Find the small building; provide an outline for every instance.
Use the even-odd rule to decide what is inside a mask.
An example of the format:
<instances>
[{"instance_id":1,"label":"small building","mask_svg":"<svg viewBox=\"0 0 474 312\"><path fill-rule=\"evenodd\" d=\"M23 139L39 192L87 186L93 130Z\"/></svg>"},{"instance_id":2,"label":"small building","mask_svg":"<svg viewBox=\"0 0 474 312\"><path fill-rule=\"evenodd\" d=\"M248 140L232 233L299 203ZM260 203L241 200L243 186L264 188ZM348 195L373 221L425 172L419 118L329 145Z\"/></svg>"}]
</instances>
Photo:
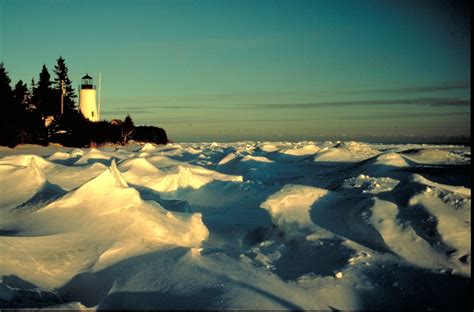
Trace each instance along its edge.
<instances>
[{"instance_id":1,"label":"small building","mask_svg":"<svg viewBox=\"0 0 474 312\"><path fill-rule=\"evenodd\" d=\"M115 125L120 126L123 124L123 121L119 119L112 119L110 122L111 125Z\"/></svg>"},{"instance_id":2,"label":"small building","mask_svg":"<svg viewBox=\"0 0 474 312\"><path fill-rule=\"evenodd\" d=\"M100 116L98 114L96 100L96 87L93 83L93 78L87 74L81 78L81 83L79 86L79 107L80 111L85 117L91 121L95 122L99 121Z\"/></svg>"}]
</instances>

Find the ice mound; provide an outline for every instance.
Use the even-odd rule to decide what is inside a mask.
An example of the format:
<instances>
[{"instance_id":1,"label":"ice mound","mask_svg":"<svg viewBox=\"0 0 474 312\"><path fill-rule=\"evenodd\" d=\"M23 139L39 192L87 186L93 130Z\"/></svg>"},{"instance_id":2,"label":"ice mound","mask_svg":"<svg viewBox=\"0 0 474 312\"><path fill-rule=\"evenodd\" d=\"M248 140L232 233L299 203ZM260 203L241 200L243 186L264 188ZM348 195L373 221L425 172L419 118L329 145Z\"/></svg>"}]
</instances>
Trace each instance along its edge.
<instances>
[{"instance_id":1,"label":"ice mound","mask_svg":"<svg viewBox=\"0 0 474 312\"><path fill-rule=\"evenodd\" d=\"M243 162L249 162L253 161L259 163L272 163L273 161L263 156L255 156L251 154L234 151L234 152L229 153L224 157L217 163L218 166L234 164L234 165Z\"/></svg>"},{"instance_id":2,"label":"ice mound","mask_svg":"<svg viewBox=\"0 0 474 312\"><path fill-rule=\"evenodd\" d=\"M166 168L166 175L152 188L160 192L170 192L175 191L181 188L192 188L197 189L215 180L224 181L243 182L243 176L237 176L222 174L215 171L196 166L178 166L176 167Z\"/></svg>"},{"instance_id":3,"label":"ice mound","mask_svg":"<svg viewBox=\"0 0 474 312\"><path fill-rule=\"evenodd\" d=\"M36 212L25 216L21 223L29 225L29 237L0 237L0 247L9 252L4 258L5 263L0 270L0 274L15 274L41 286L59 286L79 272L88 268L98 270L123 259L155 250L167 245L174 245L186 247L197 247L208 237L208 230L204 225L200 214L171 213L155 202L143 201L137 191L129 187L113 161L111 166L99 176ZM14 259L24 259L20 264Z\"/></svg>"},{"instance_id":4,"label":"ice mound","mask_svg":"<svg viewBox=\"0 0 474 312\"><path fill-rule=\"evenodd\" d=\"M376 155L380 154L380 152L367 144L355 142L349 142L345 143L338 143L331 147L326 146L317 151L314 157L314 161L319 162L337 163L338 162L352 162L361 161L375 156Z\"/></svg>"},{"instance_id":5,"label":"ice mound","mask_svg":"<svg viewBox=\"0 0 474 312\"><path fill-rule=\"evenodd\" d=\"M53 167L48 168L44 171L47 177L50 182L59 186L65 190L71 190L78 187L88 181L98 176L108 167L104 164L95 162L94 164L83 166L69 166L57 165Z\"/></svg>"},{"instance_id":6,"label":"ice mound","mask_svg":"<svg viewBox=\"0 0 474 312\"><path fill-rule=\"evenodd\" d=\"M363 174L361 174L356 177L352 177L344 180L343 187L348 188L360 188L363 193L368 193L377 194L383 192L392 191L400 181L387 177L374 178Z\"/></svg>"},{"instance_id":7,"label":"ice mound","mask_svg":"<svg viewBox=\"0 0 474 312\"><path fill-rule=\"evenodd\" d=\"M372 165L381 166L386 166L400 168L405 168L410 167L410 166L403 156L397 153L384 153L384 154L377 156L372 164Z\"/></svg>"},{"instance_id":8,"label":"ice mound","mask_svg":"<svg viewBox=\"0 0 474 312\"><path fill-rule=\"evenodd\" d=\"M109 209L116 210L116 207L122 206L128 202L131 206L135 206L141 202L140 196L136 190L129 188L127 183L118 170L114 160L111 165L101 174L72 191L60 199L38 211L43 213L49 210L62 210L74 207L83 202L84 206L77 210L93 210L97 213L107 213ZM88 204L98 200L101 202L107 201L107 205L99 205L96 207Z\"/></svg>"},{"instance_id":9,"label":"ice mound","mask_svg":"<svg viewBox=\"0 0 474 312\"><path fill-rule=\"evenodd\" d=\"M219 161L217 165L220 166L220 165L224 165L230 162L238 157L236 153L229 153Z\"/></svg>"},{"instance_id":10,"label":"ice mound","mask_svg":"<svg viewBox=\"0 0 474 312\"><path fill-rule=\"evenodd\" d=\"M264 152L270 153L273 152L278 151L279 149L278 147L272 144L264 144L258 147Z\"/></svg>"},{"instance_id":11,"label":"ice mound","mask_svg":"<svg viewBox=\"0 0 474 312\"><path fill-rule=\"evenodd\" d=\"M418 163L425 164L444 164L457 163L455 164L469 163L471 158L464 157L449 151L433 148L423 148L421 149L412 149L404 151L403 154L406 157Z\"/></svg>"},{"instance_id":12,"label":"ice mound","mask_svg":"<svg viewBox=\"0 0 474 312\"><path fill-rule=\"evenodd\" d=\"M56 165L52 163L40 156L34 155L15 155L13 156L8 156L0 159L0 165L22 166L25 167L30 166L31 162L34 160L35 165L41 169L43 169L54 166Z\"/></svg>"},{"instance_id":13,"label":"ice mound","mask_svg":"<svg viewBox=\"0 0 474 312\"><path fill-rule=\"evenodd\" d=\"M194 148L196 147L189 146L184 149L185 152L196 155L199 154L203 155L201 150Z\"/></svg>"},{"instance_id":14,"label":"ice mound","mask_svg":"<svg viewBox=\"0 0 474 312\"><path fill-rule=\"evenodd\" d=\"M243 182L242 176L236 176L223 174L218 172L201 167L178 162L172 162L172 165L158 169L145 158L129 160L120 165L120 169L123 170L123 175L127 181L133 184L147 187L159 192L173 192L182 188L190 188L197 189L215 180L224 181Z\"/></svg>"},{"instance_id":15,"label":"ice mound","mask_svg":"<svg viewBox=\"0 0 474 312\"><path fill-rule=\"evenodd\" d=\"M0 164L0 211L9 210L25 202L41 189L47 180L43 172L37 164L37 160L42 158L37 156L28 157L30 156L12 156L7 159L9 164L20 164L23 166L27 160L29 162L27 166L21 167L3 164ZM40 163L47 164L47 162L43 162L40 159ZM7 163L6 158L2 159Z\"/></svg>"},{"instance_id":16,"label":"ice mound","mask_svg":"<svg viewBox=\"0 0 474 312\"><path fill-rule=\"evenodd\" d=\"M160 153L156 154L153 154L146 157L143 157L154 166L158 168L163 168L173 166L178 166L184 163L180 161L167 156L165 156Z\"/></svg>"},{"instance_id":17,"label":"ice mound","mask_svg":"<svg viewBox=\"0 0 474 312\"><path fill-rule=\"evenodd\" d=\"M140 152L152 152L156 151L157 147L155 144L149 143L144 144L143 146L140 150Z\"/></svg>"},{"instance_id":18,"label":"ice mound","mask_svg":"<svg viewBox=\"0 0 474 312\"><path fill-rule=\"evenodd\" d=\"M89 164L97 161L104 160L110 160L110 156L108 156L103 153L97 149L93 148L91 148L88 152L81 156L74 164L79 165Z\"/></svg>"},{"instance_id":19,"label":"ice mound","mask_svg":"<svg viewBox=\"0 0 474 312\"><path fill-rule=\"evenodd\" d=\"M396 254L408 261L422 267L433 269L446 269L450 267L445 255L436 251L427 241L418 235L411 225L407 224L400 224L397 218L399 213L399 209L397 205L391 202L382 200L377 198L373 199L372 214L369 221L380 234L389 248Z\"/></svg>"},{"instance_id":20,"label":"ice mound","mask_svg":"<svg viewBox=\"0 0 474 312\"><path fill-rule=\"evenodd\" d=\"M448 249L447 251L452 268L467 275L471 275L470 267L471 263L471 204L470 191L464 188L458 189L435 183L419 176L415 179L430 187L410 198L409 202L409 206L413 209L420 207L429 214L431 219L435 220L436 231Z\"/></svg>"},{"instance_id":21,"label":"ice mound","mask_svg":"<svg viewBox=\"0 0 474 312\"><path fill-rule=\"evenodd\" d=\"M283 154L295 156L301 156L312 155L316 153L321 149L317 146L312 144L311 144L306 145L302 146L304 147L284 149L280 151Z\"/></svg>"},{"instance_id":22,"label":"ice mound","mask_svg":"<svg viewBox=\"0 0 474 312\"><path fill-rule=\"evenodd\" d=\"M126 172L132 172L137 175L140 176L144 176L152 174L159 174L160 170L148 161L147 159L143 158L134 158L123 161L119 166L120 170Z\"/></svg>"},{"instance_id":23,"label":"ice mound","mask_svg":"<svg viewBox=\"0 0 474 312\"><path fill-rule=\"evenodd\" d=\"M71 158L71 155L69 153L63 152L57 151L59 152L56 152L50 156L49 155L48 160L52 161L59 160L66 160Z\"/></svg>"},{"instance_id":24,"label":"ice mound","mask_svg":"<svg viewBox=\"0 0 474 312\"><path fill-rule=\"evenodd\" d=\"M163 149L157 150L157 152L155 154L163 155L169 157L179 157L183 156L183 149L180 147L168 147Z\"/></svg>"},{"instance_id":25,"label":"ice mound","mask_svg":"<svg viewBox=\"0 0 474 312\"><path fill-rule=\"evenodd\" d=\"M254 156L248 155L243 157L242 157L241 161L245 162L248 161L252 161L264 163L273 163L273 161L263 156Z\"/></svg>"},{"instance_id":26,"label":"ice mound","mask_svg":"<svg viewBox=\"0 0 474 312\"><path fill-rule=\"evenodd\" d=\"M79 148L76 148L72 150L69 154L73 157L78 157L79 155L79 157L85 154L85 151L84 150Z\"/></svg>"},{"instance_id":27,"label":"ice mound","mask_svg":"<svg viewBox=\"0 0 474 312\"><path fill-rule=\"evenodd\" d=\"M124 178L131 184L145 186L150 188L155 189L153 186L160 180L164 177L164 173L162 172L145 158L131 158L133 159L126 160L119 165L119 169L120 169Z\"/></svg>"},{"instance_id":28,"label":"ice mound","mask_svg":"<svg viewBox=\"0 0 474 312\"><path fill-rule=\"evenodd\" d=\"M429 180L421 175L417 174L413 174L412 181L415 182L428 186L433 187L452 192L457 193L458 193L467 197L471 197L471 190L468 188L461 186L453 186L437 183Z\"/></svg>"},{"instance_id":29,"label":"ice mound","mask_svg":"<svg viewBox=\"0 0 474 312\"><path fill-rule=\"evenodd\" d=\"M379 152L369 144L364 143L360 142L350 141L348 142L337 142L334 147L337 148L344 149L353 153L366 154L370 153L374 153L376 154Z\"/></svg>"},{"instance_id":30,"label":"ice mound","mask_svg":"<svg viewBox=\"0 0 474 312\"><path fill-rule=\"evenodd\" d=\"M260 207L268 211L271 216L273 223L279 227L282 231L291 236L297 236L308 231L313 232L318 229L316 225L311 220L309 212L314 203L324 197L330 195L330 192L324 189L300 185L295 185L287 184L279 191L267 198L266 201L261 204Z\"/></svg>"},{"instance_id":31,"label":"ice mound","mask_svg":"<svg viewBox=\"0 0 474 312\"><path fill-rule=\"evenodd\" d=\"M232 173L237 172L241 174L244 180L252 180L258 183L272 183L281 178L294 174L294 169L292 165L282 166L277 165L279 161L270 159L264 156L259 156L243 153L238 155L234 152L232 152L219 161L217 165L218 170L225 173ZM285 159L280 162L286 162Z\"/></svg>"}]
</instances>

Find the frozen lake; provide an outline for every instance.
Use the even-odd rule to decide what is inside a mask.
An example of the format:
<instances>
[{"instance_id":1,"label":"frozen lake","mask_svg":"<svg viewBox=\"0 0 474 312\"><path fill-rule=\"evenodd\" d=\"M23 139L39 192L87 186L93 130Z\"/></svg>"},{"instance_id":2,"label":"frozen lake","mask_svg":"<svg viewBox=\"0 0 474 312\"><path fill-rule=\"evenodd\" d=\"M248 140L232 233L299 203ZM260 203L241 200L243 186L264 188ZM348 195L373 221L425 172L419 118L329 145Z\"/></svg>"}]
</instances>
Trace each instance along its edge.
<instances>
[{"instance_id":1,"label":"frozen lake","mask_svg":"<svg viewBox=\"0 0 474 312\"><path fill-rule=\"evenodd\" d=\"M471 147L451 145L373 144L354 142L241 142L237 143L191 143L187 144L110 146L94 149L78 149L55 146L20 146L14 149L0 148L0 307L56 307L66 309L328 309L470 309L471 253Z\"/></svg>"}]
</instances>

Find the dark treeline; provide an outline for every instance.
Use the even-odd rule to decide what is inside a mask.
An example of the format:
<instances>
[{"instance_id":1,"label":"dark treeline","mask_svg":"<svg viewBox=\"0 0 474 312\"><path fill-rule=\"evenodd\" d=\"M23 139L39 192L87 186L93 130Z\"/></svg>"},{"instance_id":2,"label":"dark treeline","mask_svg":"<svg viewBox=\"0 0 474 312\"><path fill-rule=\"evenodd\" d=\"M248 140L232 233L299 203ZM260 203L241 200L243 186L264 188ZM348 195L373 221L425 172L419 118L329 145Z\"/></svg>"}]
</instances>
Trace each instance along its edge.
<instances>
[{"instance_id":1,"label":"dark treeline","mask_svg":"<svg viewBox=\"0 0 474 312\"><path fill-rule=\"evenodd\" d=\"M13 88L7 71L3 63L0 63L0 145L13 147L19 144L39 144L45 146L52 142L71 147L85 147L96 144L113 143L125 144L131 140L161 144L168 143L166 132L161 128L146 126L135 126L130 116L125 117L124 121L119 120L92 122L85 118L77 108L76 95L68 74L68 70L64 58L59 57L54 68L55 79L51 80L51 75L44 64L37 81L32 78L29 89L26 83L21 80L16 83ZM63 113L61 113L61 81L63 81Z\"/></svg>"}]
</instances>

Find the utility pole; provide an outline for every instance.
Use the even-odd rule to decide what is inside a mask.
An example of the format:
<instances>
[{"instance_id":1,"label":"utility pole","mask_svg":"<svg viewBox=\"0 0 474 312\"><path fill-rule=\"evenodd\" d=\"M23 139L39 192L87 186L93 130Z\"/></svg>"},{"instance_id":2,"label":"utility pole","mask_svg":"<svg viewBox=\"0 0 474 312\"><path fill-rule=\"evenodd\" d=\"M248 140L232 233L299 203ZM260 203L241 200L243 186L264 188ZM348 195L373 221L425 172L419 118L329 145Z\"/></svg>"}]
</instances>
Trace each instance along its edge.
<instances>
[{"instance_id":1,"label":"utility pole","mask_svg":"<svg viewBox=\"0 0 474 312\"><path fill-rule=\"evenodd\" d=\"M63 115L64 111L64 96L65 92L64 87L64 80L61 80L61 115Z\"/></svg>"}]
</instances>

